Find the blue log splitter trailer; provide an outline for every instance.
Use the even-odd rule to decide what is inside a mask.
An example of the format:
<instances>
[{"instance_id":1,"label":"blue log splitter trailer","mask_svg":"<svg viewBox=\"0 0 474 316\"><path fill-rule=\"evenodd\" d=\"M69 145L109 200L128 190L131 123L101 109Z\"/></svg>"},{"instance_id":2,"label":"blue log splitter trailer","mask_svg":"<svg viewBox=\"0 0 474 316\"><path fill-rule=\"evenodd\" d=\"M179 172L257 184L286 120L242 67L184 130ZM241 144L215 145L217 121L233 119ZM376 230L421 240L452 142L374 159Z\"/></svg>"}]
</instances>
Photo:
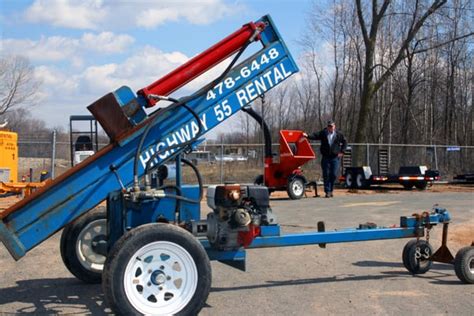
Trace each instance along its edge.
<instances>
[{"instance_id":1,"label":"blue log splitter trailer","mask_svg":"<svg viewBox=\"0 0 474 316\"><path fill-rule=\"evenodd\" d=\"M256 22L250 23L161 79L135 94L127 87L122 87L98 100L88 107L110 137L110 144L30 196L20 201L0 214L0 239L16 261L30 250L64 227L60 247L62 259L70 272L83 281L91 283L102 282L106 300L115 313L123 315L145 314L166 315L172 314L189 315L197 314L205 304L211 285L211 259L245 270L245 248L276 247L336 243L413 237L403 250L402 261L411 274L424 273L430 269L432 261L454 263L456 273L463 282L473 283L474 245L461 249L454 258L446 247L447 233L450 216L446 210L437 208L429 213L401 218L400 227L384 228L369 224L351 230L325 231L323 222L319 222L317 232L282 235L277 220L270 207L268 190L265 186L231 184L210 186L207 191L207 203L212 210L204 220L200 215L200 202L202 195L202 183L198 169L188 160L181 158L181 154L190 151L202 140L201 136L298 71L297 66L269 16L265 16ZM232 55L232 61L223 74L191 96L177 100L166 96L202 73ZM436 224L443 224L443 239L441 248L434 254L429 243L421 238ZM181 167L188 164L195 172L199 185L181 184ZM262 48L239 64L234 64L245 49L255 42L262 44ZM146 115L144 109L161 100L171 101L171 105ZM176 179L167 179L166 163L176 163ZM105 200L108 204L106 209L98 205Z\"/></svg>"}]
</instances>

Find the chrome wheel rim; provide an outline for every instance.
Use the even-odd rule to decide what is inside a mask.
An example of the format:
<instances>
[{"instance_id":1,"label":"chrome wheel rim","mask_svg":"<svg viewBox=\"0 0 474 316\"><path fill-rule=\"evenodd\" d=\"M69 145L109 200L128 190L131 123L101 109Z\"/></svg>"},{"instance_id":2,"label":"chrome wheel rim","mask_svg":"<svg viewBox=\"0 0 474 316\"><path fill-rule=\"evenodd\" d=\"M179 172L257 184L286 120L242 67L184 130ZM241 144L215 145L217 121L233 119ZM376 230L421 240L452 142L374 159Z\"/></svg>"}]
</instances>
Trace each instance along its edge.
<instances>
[{"instance_id":1,"label":"chrome wheel rim","mask_svg":"<svg viewBox=\"0 0 474 316\"><path fill-rule=\"evenodd\" d=\"M302 181L298 180L296 181L294 181L292 185L292 190L294 194L298 196L303 194L304 190L304 185Z\"/></svg>"}]
</instances>

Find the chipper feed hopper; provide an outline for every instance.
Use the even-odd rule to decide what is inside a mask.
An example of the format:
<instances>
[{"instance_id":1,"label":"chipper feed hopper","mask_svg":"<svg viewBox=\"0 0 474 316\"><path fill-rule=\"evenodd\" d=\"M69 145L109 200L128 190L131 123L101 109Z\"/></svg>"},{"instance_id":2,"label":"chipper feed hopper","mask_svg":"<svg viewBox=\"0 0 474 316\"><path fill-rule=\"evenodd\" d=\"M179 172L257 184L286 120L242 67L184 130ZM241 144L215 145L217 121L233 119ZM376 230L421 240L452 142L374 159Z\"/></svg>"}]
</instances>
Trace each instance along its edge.
<instances>
[{"instance_id":1,"label":"chipper feed hopper","mask_svg":"<svg viewBox=\"0 0 474 316\"><path fill-rule=\"evenodd\" d=\"M325 232L324 223L319 223L317 232L286 235L280 232L280 226L270 207L268 189L264 186L231 184L210 186L207 190L207 202L212 211L202 220L200 212L200 200L202 196L202 182L197 168L190 162L181 158L181 154L192 150L205 134L260 96L299 71L270 17L265 16L255 22L249 23L223 40L136 94L129 87L123 87L102 97L88 107L112 140L110 144L54 180L46 186L2 212L0 216L0 239L13 257L17 260L63 227L60 247L61 255L66 266L77 278L90 283L102 282L106 300L115 314L196 315L205 303L211 286L211 260L217 260L244 270L246 248L273 247L360 241L412 237L416 239L408 243L403 252L403 263L412 274L427 272L433 260L454 261L444 244L440 251L433 254L430 244L421 239L433 225L443 224L445 232L451 216L442 208L419 216L402 217L400 226L395 228L361 227L350 230ZM213 66L230 57L232 61L221 75L191 96L175 99L168 95ZM464 282L472 282L472 271L466 268L466 260L472 260L473 249L467 248L454 262L458 275ZM182 184L181 167L188 164L196 173L198 185ZM165 163L176 163L176 178L174 183L165 182L167 172ZM258 51L237 65L237 60L248 46L260 44ZM165 99L172 104L147 114L144 110ZM96 206L107 200L107 209Z\"/></svg>"}]
</instances>

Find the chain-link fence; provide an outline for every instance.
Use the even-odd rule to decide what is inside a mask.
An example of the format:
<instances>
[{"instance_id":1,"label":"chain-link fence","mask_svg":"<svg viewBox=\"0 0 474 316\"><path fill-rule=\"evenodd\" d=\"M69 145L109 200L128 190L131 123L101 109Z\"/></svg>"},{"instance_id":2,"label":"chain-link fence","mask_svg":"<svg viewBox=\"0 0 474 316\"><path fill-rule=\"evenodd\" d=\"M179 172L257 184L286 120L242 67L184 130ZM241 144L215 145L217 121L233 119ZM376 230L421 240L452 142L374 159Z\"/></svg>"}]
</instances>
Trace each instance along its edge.
<instances>
[{"instance_id":1,"label":"chain-link fence","mask_svg":"<svg viewBox=\"0 0 474 316\"><path fill-rule=\"evenodd\" d=\"M371 144L348 144L353 152L358 148L363 152L362 159L362 164L371 167L374 174L379 173L380 169L379 162L382 154L386 159L389 173L397 173L400 166L424 165L429 168L439 170L443 180L450 181L454 175L474 172L474 146L438 145ZM259 175L263 173L264 163L264 144L202 144L192 153L186 155L186 157L196 163L206 184L230 182L251 183ZM33 180L37 180L41 171L45 170L50 172L53 176L57 176L71 167L70 144L69 139L59 139L54 133L46 135L35 135L35 139L19 136L19 178L25 174L29 174L29 170L33 169ZM305 176L310 180L319 180L321 176L319 146L316 142L311 145L316 154L316 159L309 162L303 166ZM274 162L279 162L279 144L273 144ZM99 144L100 148L107 144ZM188 174L185 172L185 182Z\"/></svg>"}]
</instances>

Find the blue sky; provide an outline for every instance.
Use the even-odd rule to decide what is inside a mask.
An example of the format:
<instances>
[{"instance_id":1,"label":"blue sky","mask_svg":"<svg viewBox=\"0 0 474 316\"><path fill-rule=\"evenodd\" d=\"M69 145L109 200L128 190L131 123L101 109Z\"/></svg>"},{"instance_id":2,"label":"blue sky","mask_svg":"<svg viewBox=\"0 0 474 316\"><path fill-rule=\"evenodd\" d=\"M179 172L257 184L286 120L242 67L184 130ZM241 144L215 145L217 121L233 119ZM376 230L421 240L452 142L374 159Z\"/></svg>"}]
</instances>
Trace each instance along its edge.
<instances>
[{"instance_id":1,"label":"blue sky","mask_svg":"<svg viewBox=\"0 0 474 316\"><path fill-rule=\"evenodd\" d=\"M127 85L137 90L151 83L236 30L243 24L256 20L267 13L271 15L294 57L298 57L301 49L297 43L305 27L306 12L311 9L311 1L302 0L244 1L204 0L159 1L65 0L1 0L0 5L0 55L19 54L27 56L35 69L35 75L42 83L37 104L30 109L35 117L45 120L49 126L66 126L69 116L75 114L88 114L86 106L107 93L123 85ZM192 83L184 93L190 93L219 74L219 68Z\"/></svg>"}]
</instances>

